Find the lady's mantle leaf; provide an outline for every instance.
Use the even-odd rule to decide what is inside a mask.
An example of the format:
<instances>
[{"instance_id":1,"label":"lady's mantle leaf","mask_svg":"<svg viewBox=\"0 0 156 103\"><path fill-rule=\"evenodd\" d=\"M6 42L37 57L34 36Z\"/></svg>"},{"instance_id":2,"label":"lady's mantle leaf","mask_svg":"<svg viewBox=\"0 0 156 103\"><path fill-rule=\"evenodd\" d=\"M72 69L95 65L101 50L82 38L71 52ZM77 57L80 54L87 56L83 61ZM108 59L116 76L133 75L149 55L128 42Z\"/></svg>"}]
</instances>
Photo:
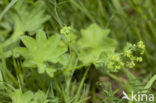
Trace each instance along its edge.
<instances>
[{"instance_id":1,"label":"lady's mantle leaf","mask_svg":"<svg viewBox=\"0 0 156 103\"><path fill-rule=\"evenodd\" d=\"M15 90L14 92L10 93L10 96L12 100L12 103L32 103L33 95L34 94L30 91L27 92L23 94L21 90L17 89L19 90Z\"/></svg>"},{"instance_id":2,"label":"lady's mantle leaf","mask_svg":"<svg viewBox=\"0 0 156 103\"><path fill-rule=\"evenodd\" d=\"M3 26L6 28L13 28L13 34L7 40L3 40L6 38L2 38L1 42L2 41L3 41L0 46L4 49L5 55L5 57L9 57L12 55L12 51L16 46L17 48L18 43L17 41L19 40L21 36L25 34L25 32L29 32L29 34L34 34L38 29L42 28L42 24L47 21L50 17L50 16L45 14L45 8L43 2L40 0L32 4L28 4L26 0L18 0L14 7L8 12L8 16L7 14L5 20L6 23ZM11 47L13 48L10 48Z\"/></svg>"},{"instance_id":3,"label":"lady's mantle leaf","mask_svg":"<svg viewBox=\"0 0 156 103\"><path fill-rule=\"evenodd\" d=\"M34 4L30 6L28 6L28 3L24 0L19 0L16 4L14 8L15 10L15 12L11 11L13 12L10 12L10 16L13 22L14 26L14 31L17 33L22 33L26 31L29 32L33 32L40 28L42 26L42 22L43 23L49 19L49 16L48 15L44 15L45 7L44 9L43 2L39 1Z\"/></svg>"},{"instance_id":4,"label":"lady's mantle leaf","mask_svg":"<svg viewBox=\"0 0 156 103\"><path fill-rule=\"evenodd\" d=\"M28 91L24 93L21 93L23 92L19 89L18 89L14 90L14 91L9 94L11 95L9 95L12 101L12 103L48 103L49 100L47 98L47 94L42 91L37 91L36 93L30 92L32 91Z\"/></svg>"},{"instance_id":5,"label":"lady's mantle leaf","mask_svg":"<svg viewBox=\"0 0 156 103\"><path fill-rule=\"evenodd\" d=\"M79 56L80 61L84 63L94 63L98 60L100 55L104 52L110 51L114 51L117 45L117 43L114 39L108 38L108 35L110 31L108 30L110 29L104 29L100 28L97 24L94 24L90 25L87 29L81 30L82 37L79 39L78 44L80 53Z\"/></svg>"},{"instance_id":6,"label":"lady's mantle leaf","mask_svg":"<svg viewBox=\"0 0 156 103\"><path fill-rule=\"evenodd\" d=\"M59 61L60 56L61 56L67 51L67 47L65 45L61 46L59 45L60 41L60 36L56 35L51 36L49 39L47 39L45 33L42 31L38 31L36 35L36 40L31 37L27 36L23 36L21 39L24 44L26 47L27 48L22 47L16 48L14 51L14 56L17 56L22 55L25 59L24 63L22 64L26 67L30 67L37 66L38 68L38 72L41 73L46 72L52 77L53 77L53 73L56 72L56 68L55 67L47 66L47 64L48 62L57 64Z\"/></svg>"}]
</instances>

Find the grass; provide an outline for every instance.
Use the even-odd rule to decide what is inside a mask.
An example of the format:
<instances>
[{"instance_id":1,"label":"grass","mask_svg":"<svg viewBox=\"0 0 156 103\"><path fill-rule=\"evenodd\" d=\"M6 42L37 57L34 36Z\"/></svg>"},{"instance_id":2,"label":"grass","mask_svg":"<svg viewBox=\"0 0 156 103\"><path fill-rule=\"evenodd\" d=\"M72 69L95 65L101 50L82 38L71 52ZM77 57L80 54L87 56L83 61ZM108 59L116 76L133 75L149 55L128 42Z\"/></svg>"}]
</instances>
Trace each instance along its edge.
<instances>
[{"instance_id":1,"label":"grass","mask_svg":"<svg viewBox=\"0 0 156 103\"><path fill-rule=\"evenodd\" d=\"M36 0L24 0L29 5L19 4L23 7L29 8L31 12L25 9L18 10L15 7L19 0L2 0L0 3L0 103L22 103L19 101L15 101L13 98L17 100L25 100L25 103L122 103L121 99L123 90L129 93L132 91L138 92L139 91L151 93L155 95L156 87L155 89L156 59L156 21L156 11L155 13L156 5L156 0L84 0L38 0L43 3L36 3ZM22 62L26 59L21 56L18 59L11 55L15 47L24 46L24 43L19 40L17 35L14 40L13 38L14 43L9 39L9 45L7 45L3 48L4 43L14 34L29 35L34 38L34 33L39 29L43 29L45 32L47 37L50 38L54 34L59 34L60 30L65 26L69 26L73 28L74 35L75 33L79 40L81 37L81 30L86 28L94 22L104 29L110 29L110 33L109 37L117 41L118 45L115 52L121 52L127 42L136 43L141 40L143 41L146 47L142 63L137 63L134 69L130 69L124 68L117 72L108 72L104 68L96 69L94 64L89 65L80 64L77 54L74 54L78 47L74 47L72 43L67 44L72 57L68 66L64 71L58 72L51 78L45 73L40 74L37 69L30 67L24 67ZM37 26L30 25L26 26L17 20L16 14L20 13L23 10L25 13L18 14L19 18L24 18L24 20L37 25ZM35 10L38 11L42 10L46 12L36 15ZM39 18L39 23L37 21L31 21L34 17ZM28 19L28 14L32 13L32 19ZM32 5L39 5L40 9L35 6ZM20 27L27 28L22 30L21 31ZM42 101L39 97L45 97ZM27 96L27 94L32 95L32 97ZM125 102L132 103L131 101L127 101ZM28 27L32 26L32 28Z\"/></svg>"}]
</instances>

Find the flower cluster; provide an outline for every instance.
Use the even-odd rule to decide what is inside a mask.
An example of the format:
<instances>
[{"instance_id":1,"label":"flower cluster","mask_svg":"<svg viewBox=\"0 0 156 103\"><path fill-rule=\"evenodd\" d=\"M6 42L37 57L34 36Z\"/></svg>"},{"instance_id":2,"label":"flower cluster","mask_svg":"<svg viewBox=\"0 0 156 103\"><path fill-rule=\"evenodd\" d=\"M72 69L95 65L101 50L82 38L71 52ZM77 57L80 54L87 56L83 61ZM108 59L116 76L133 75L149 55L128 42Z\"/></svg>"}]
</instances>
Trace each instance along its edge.
<instances>
[{"instance_id":1,"label":"flower cluster","mask_svg":"<svg viewBox=\"0 0 156 103\"><path fill-rule=\"evenodd\" d=\"M72 28L69 26L64 26L60 31L61 35L62 33L64 37L67 42L73 42L74 41L76 37L73 33Z\"/></svg>"},{"instance_id":2,"label":"flower cluster","mask_svg":"<svg viewBox=\"0 0 156 103\"><path fill-rule=\"evenodd\" d=\"M139 53L144 54L145 46L143 42L144 41L141 41L137 43L137 47L141 52Z\"/></svg>"},{"instance_id":3,"label":"flower cluster","mask_svg":"<svg viewBox=\"0 0 156 103\"><path fill-rule=\"evenodd\" d=\"M124 49L123 53L121 53L117 55L116 54L116 53L112 56L108 63L107 67L112 71L116 72L122 68L134 68L134 67L137 61L138 62L142 62L142 55L143 55L145 50L145 46L143 42L141 41L136 44L132 44L128 43L127 44Z\"/></svg>"},{"instance_id":4,"label":"flower cluster","mask_svg":"<svg viewBox=\"0 0 156 103\"><path fill-rule=\"evenodd\" d=\"M65 35L69 35L71 32L72 28L69 26L64 26L60 31L61 34Z\"/></svg>"},{"instance_id":5,"label":"flower cluster","mask_svg":"<svg viewBox=\"0 0 156 103\"><path fill-rule=\"evenodd\" d=\"M114 72L116 72L122 68L124 67L124 63L121 58L121 55L119 54L115 55L113 55L110 60L108 64L108 68L111 69L113 69Z\"/></svg>"}]
</instances>

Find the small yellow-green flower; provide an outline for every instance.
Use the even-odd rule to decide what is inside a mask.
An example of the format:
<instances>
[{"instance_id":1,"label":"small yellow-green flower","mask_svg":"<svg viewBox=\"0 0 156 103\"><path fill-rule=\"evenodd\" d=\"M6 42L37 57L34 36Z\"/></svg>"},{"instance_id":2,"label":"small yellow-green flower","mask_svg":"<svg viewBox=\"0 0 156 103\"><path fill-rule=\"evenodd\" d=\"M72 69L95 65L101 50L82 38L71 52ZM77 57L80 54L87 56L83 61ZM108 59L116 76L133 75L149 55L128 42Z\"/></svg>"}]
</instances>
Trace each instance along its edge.
<instances>
[{"instance_id":1,"label":"small yellow-green flower","mask_svg":"<svg viewBox=\"0 0 156 103\"><path fill-rule=\"evenodd\" d=\"M138 57L135 59L139 62L142 62L142 57Z\"/></svg>"},{"instance_id":2,"label":"small yellow-green flower","mask_svg":"<svg viewBox=\"0 0 156 103\"><path fill-rule=\"evenodd\" d=\"M66 26L62 28L60 32L61 34L66 35L70 34L71 32L71 27L70 26Z\"/></svg>"},{"instance_id":3,"label":"small yellow-green flower","mask_svg":"<svg viewBox=\"0 0 156 103\"><path fill-rule=\"evenodd\" d=\"M144 49L145 47L144 43L142 42L144 41L140 41L137 43L137 47L141 49Z\"/></svg>"},{"instance_id":4,"label":"small yellow-green flower","mask_svg":"<svg viewBox=\"0 0 156 103\"><path fill-rule=\"evenodd\" d=\"M124 51L124 56L129 57L130 58L132 54L132 51L131 50L128 50Z\"/></svg>"},{"instance_id":5,"label":"small yellow-green flower","mask_svg":"<svg viewBox=\"0 0 156 103\"><path fill-rule=\"evenodd\" d=\"M126 66L129 68L133 68L135 65L134 61L130 61L132 62L127 62Z\"/></svg>"},{"instance_id":6,"label":"small yellow-green flower","mask_svg":"<svg viewBox=\"0 0 156 103\"><path fill-rule=\"evenodd\" d=\"M75 36L74 34L71 27L70 26L67 26L63 27L60 31L60 33L64 36L65 40L69 43L73 42L76 38L76 34Z\"/></svg>"}]
</instances>

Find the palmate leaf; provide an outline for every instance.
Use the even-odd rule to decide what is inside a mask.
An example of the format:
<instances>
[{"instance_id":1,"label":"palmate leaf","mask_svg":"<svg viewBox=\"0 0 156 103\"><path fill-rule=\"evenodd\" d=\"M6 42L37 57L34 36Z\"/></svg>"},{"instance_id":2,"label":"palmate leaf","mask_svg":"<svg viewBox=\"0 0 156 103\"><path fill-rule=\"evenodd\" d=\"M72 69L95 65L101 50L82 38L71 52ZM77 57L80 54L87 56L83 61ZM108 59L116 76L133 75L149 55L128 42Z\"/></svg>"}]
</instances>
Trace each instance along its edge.
<instances>
[{"instance_id":1,"label":"palmate leaf","mask_svg":"<svg viewBox=\"0 0 156 103\"><path fill-rule=\"evenodd\" d=\"M104 29L100 28L97 24L93 24L88 27L88 28L81 30L81 33L82 37L80 38L78 42L79 52L80 52L79 55L79 59L82 63L86 64L90 63L94 63L99 60L101 55L105 52L106 54L110 52L114 51L117 45L117 42L115 40L108 37L109 31L110 33L109 29Z\"/></svg>"},{"instance_id":2,"label":"palmate leaf","mask_svg":"<svg viewBox=\"0 0 156 103\"><path fill-rule=\"evenodd\" d=\"M19 31L17 32L22 31L22 32L25 31L31 31L35 30L41 26L40 24L41 24L46 21L48 17L46 16L44 16L44 10L41 2L35 2L37 3L32 6L33 7L28 7L28 5L24 0L20 0L20 2L19 0L15 6L15 8L16 12L11 12L10 14L12 17L15 27L15 31Z\"/></svg>"},{"instance_id":3,"label":"palmate leaf","mask_svg":"<svg viewBox=\"0 0 156 103\"><path fill-rule=\"evenodd\" d=\"M13 103L22 103L20 102L25 103L33 103L31 101L33 98L33 93L29 91L23 94L21 90L15 90L14 92L10 93L10 97L11 97Z\"/></svg>"},{"instance_id":4,"label":"palmate leaf","mask_svg":"<svg viewBox=\"0 0 156 103\"><path fill-rule=\"evenodd\" d=\"M0 25L5 29L2 31L0 31L0 48L3 48L5 58L6 57L10 57L12 54L12 50L19 45L18 40L21 38L19 37L25 34L25 32L30 32L27 34L34 34L34 32L41 28L42 28L42 24L47 21L50 17L44 13L45 11L44 5L42 1L40 0L39 0L33 4L28 4L26 0L18 0L11 10L10 10L6 16L5 16L3 25ZM7 28L13 28L13 32L11 36L6 40L5 40L7 36L6 33L8 33L10 30Z\"/></svg>"},{"instance_id":5,"label":"palmate leaf","mask_svg":"<svg viewBox=\"0 0 156 103\"><path fill-rule=\"evenodd\" d=\"M24 93L21 93L23 92L19 89L18 89L14 90L14 91L9 94L11 95L9 95L12 101L12 103L48 103L49 100L47 98L47 94L46 94L42 91L38 91L34 94L32 91L28 91Z\"/></svg>"},{"instance_id":6,"label":"palmate leaf","mask_svg":"<svg viewBox=\"0 0 156 103\"><path fill-rule=\"evenodd\" d=\"M16 42L20 37L22 35L26 32L29 32L29 34L33 34L36 31L41 28L43 23L47 21L50 17L50 16L44 14L45 10L44 6L42 1L40 0L31 5L27 5L29 4L25 1L27 0L18 0L14 6L13 9L12 9L8 12L8 16L7 14L5 18L6 21L4 22L8 22L13 29L13 33L10 38L5 41L1 46L5 47L13 43L14 42ZM8 28L7 26L6 30Z\"/></svg>"},{"instance_id":7,"label":"palmate leaf","mask_svg":"<svg viewBox=\"0 0 156 103\"><path fill-rule=\"evenodd\" d=\"M40 0L31 6L28 6L28 2L27 4L25 0L19 0L15 6L15 12L10 12L10 15L13 21L15 28L14 27L16 33L17 32L22 32L22 33L26 31L31 32L37 31L35 30L39 28L40 28L42 23L43 23L49 19L49 16L48 15L44 15L45 10L43 6L43 2L40 1Z\"/></svg>"},{"instance_id":8,"label":"palmate leaf","mask_svg":"<svg viewBox=\"0 0 156 103\"><path fill-rule=\"evenodd\" d=\"M64 45L60 46L59 43L61 42L60 37L61 36L55 35L51 36L48 40L44 32L40 30L40 31L37 32L36 37L36 41L34 38L27 36L23 36L21 39L24 44L26 47L27 48L21 47L19 47L14 50L14 56L18 57L16 56L22 55L25 59L24 63L22 64L26 67L30 67L37 66L39 74L44 72L48 73L49 76L53 77L54 72L58 71L57 70L56 67L57 65L48 66L47 63L49 62L53 64L61 63L59 58L67 51L67 47Z\"/></svg>"}]
</instances>

